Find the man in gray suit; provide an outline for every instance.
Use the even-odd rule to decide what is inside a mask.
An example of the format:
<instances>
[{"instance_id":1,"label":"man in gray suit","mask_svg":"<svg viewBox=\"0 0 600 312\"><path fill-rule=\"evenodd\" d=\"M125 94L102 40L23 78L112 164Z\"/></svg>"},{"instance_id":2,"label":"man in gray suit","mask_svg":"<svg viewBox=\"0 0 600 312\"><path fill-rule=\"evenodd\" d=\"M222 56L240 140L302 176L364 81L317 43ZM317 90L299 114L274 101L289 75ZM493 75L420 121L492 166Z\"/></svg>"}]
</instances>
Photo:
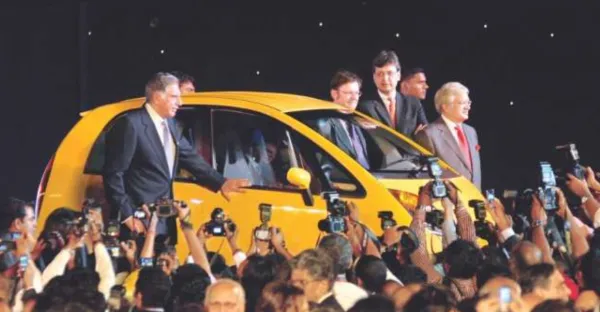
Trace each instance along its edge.
<instances>
[{"instance_id":1,"label":"man in gray suit","mask_svg":"<svg viewBox=\"0 0 600 312\"><path fill-rule=\"evenodd\" d=\"M449 82L445 84L436 92L434 100L436 110L442 116L417 134L415 140L424 147L430 151L436 156L443 160L461 174L471 181L481 190L481 171L478 138L474 128L464 123L468 118L472 102L469 98L469 90L463 85L457 82Z\"/></svg>"}]
</instances>

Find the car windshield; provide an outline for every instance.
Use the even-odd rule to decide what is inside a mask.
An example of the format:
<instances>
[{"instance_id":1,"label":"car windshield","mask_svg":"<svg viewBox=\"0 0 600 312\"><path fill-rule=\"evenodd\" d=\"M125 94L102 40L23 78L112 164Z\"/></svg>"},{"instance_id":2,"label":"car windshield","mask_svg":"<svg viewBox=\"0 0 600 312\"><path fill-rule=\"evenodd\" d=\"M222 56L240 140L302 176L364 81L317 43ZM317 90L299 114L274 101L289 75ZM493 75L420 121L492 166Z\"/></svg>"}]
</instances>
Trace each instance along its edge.
<instances>
[{"instance_id":1,"label":"car windshield","mask_svg":"<svg viewBox=\"0 0 600 312\"><path fill-rule=\"evenodd\" d=\"M414 148L407 142L392 132L371 121L356 114L340 110L319 110L315 111L309 111L290 113L291 116L308 126L335 144L358 161L355 150L351 141L364 146L369 170L373 175L379 178L428 178L429 174L426 166L425 155ZM456 176L451 171L444 169L443 176ZM354 137L360 138L354 142ZM352 131L352 139L350 137Z\"/></svg>"}]
</instances>

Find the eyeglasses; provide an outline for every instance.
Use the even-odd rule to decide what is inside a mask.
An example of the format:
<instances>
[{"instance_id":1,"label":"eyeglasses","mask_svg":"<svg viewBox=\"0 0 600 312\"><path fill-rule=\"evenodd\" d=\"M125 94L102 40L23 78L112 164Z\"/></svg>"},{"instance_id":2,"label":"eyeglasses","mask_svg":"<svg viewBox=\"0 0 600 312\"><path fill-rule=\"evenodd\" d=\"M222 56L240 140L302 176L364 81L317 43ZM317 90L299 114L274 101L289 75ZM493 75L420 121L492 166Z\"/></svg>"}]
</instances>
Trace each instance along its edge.
<instances>
[{"instance_id":1,"label":"eyeglasses","mask_svg":"<svg viewBox=\"0 0 600 312\"><path fill-rule=\"evenodd\" d=\"M359 92L347 91L337 91L340 93L345 96L356 96L360 97L362 94L362 92L358 91Z\"/></svg>"},{"instance_id":2,"label":"eyeglasses","mask_svg":"<svg viewBox=\"0 0 600 312\"><path fill-rule=\"evenodd\" d=\"M376 72L375 75L377 78L381 78L386 76L390 76L390 77L399 73L399 71L397 70L392 70L388 71L384 71Z\"/></svg>"}]
</instances>

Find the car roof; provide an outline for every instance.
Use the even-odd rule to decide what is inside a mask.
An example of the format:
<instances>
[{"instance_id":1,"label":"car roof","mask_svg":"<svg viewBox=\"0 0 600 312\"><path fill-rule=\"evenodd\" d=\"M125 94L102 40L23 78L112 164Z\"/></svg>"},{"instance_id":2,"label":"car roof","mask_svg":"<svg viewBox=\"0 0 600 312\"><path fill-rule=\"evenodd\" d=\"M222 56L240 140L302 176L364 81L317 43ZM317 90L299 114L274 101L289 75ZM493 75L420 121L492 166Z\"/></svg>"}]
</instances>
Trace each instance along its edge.
<instances>
[{"instance_id":1,"label":"car roof","mask_svg":"<svg viewBox=\"0 0 600 312\"><path fill-rule=\"evenodd\" d=\"M306 96L291 94L268 92L240 91L220 91L218 92L202 92L184 95L182 97L185 106L203 105L202 100L205 98L221 98L231 100L245 101L266 106L272 109L285 113L322 109L331 109L335 110L341 107L334 103ZM137 102L143 101L143 98L136 98L123 101L115 104ZM90 111L85 111L81 113L82 117Z\"/></svg>"}]
</instances>

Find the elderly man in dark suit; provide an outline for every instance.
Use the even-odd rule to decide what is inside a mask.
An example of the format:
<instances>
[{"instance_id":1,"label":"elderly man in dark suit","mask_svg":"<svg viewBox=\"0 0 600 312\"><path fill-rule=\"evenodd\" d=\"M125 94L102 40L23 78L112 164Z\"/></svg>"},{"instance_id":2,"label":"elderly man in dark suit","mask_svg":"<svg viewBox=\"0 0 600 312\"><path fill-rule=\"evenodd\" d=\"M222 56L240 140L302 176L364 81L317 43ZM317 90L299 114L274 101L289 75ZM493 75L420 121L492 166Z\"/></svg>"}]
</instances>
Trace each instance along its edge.
<instances>
[{"instance_id":1,"label":"elderly man in dark suit","mask_svg":"<svg viewBox=\"0 0 600 312\"><path fill-rule=\"evenodd\" d=\"M420 101L416 98L408 95L404 95L397 91L397 87L401 77L400 69L401 71L400 63L396 54L392 51L382 51L377 55L373 61L373 77L378 93L359 103L358 110L385 124L408 137L412 137L417 132L423 129L428 123L427 119Z\"/></svg>"},{"instance_id":2,"label":"elderly man in dark suit","mask_svg":"<svg viewBox=\"0 0 600 312\"><path fill-rule=\"evenodd\" d=\"M145 87L146 103L140 108L129 112L118 119L108 133L106 141L106 157L103 173L104 185L108 199L113 211L113 217L119 216L124 225L122 234L127 237L130 232L144 232L147 222L133 218L135 210L144 205L153 203L160 199L173 198L172 182L177 173L177 168L183 167L195 176L199 182L214 192L221 191L223 196L228 199L231 193L240 192L242 187L250 185L247 180L226 179L202 159L177 129L173 118L181 105L179 82L175 76L165 73L156 73ZM156 233L170 236L173 242L176 238L173 218L159 220Z\"/></svg>"},{"instance_id":3,"label":"elderly man in dark suit","mask_svg":"<svg viewBox=\"0 0 600 312\"><path fill-rule=\"evenodd\" d=\"M445 84L436 92L434 100L436 109L441 116L438 119L416 135L416 141L424 147L443 160L481 189L481 171L478 138L477 134L474 128L464 123L469 117L469 113L472 103L469 97L469 91L463 84L456 82L449 82Z\"/></svg>"}]
</instances>

